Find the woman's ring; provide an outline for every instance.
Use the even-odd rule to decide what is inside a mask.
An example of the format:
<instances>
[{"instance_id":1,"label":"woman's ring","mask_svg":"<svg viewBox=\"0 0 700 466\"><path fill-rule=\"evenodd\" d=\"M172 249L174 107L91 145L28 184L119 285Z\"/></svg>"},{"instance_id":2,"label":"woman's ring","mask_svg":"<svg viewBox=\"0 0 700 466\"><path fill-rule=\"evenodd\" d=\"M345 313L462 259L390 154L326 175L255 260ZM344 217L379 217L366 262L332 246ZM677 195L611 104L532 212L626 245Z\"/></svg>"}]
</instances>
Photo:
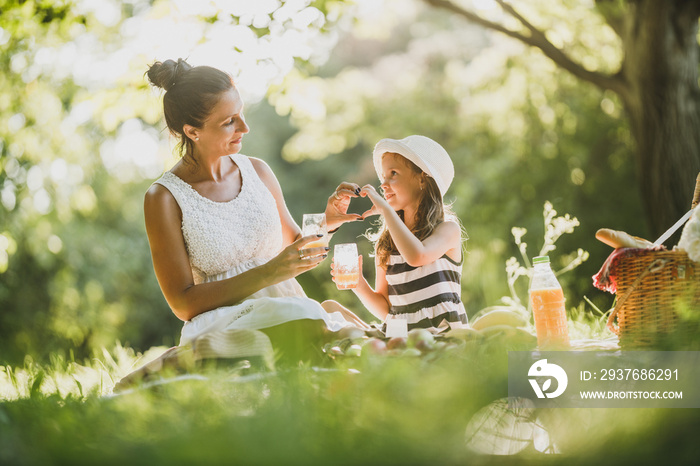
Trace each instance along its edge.
<instances>
[{"instance_id":1,"label":"woman's ring","mask_svg":"<svg viewBox=\"0 0 700 466\"><path fill-rule=\"evenodd\" d=\"M339 197L337 190L334 194L335 199L339 200L340 199L340 195Z\"/></svg>"},{"instance_id":2,"label":"woman's ring","mask_svg":"<svg viewBox=\"0 0 700 466\"><path fill-rule=\"evenodd\" d=\"M303 253L301 249L298 250L299 258L301 261L304 258Z\"/></svg>"}]
</instances>

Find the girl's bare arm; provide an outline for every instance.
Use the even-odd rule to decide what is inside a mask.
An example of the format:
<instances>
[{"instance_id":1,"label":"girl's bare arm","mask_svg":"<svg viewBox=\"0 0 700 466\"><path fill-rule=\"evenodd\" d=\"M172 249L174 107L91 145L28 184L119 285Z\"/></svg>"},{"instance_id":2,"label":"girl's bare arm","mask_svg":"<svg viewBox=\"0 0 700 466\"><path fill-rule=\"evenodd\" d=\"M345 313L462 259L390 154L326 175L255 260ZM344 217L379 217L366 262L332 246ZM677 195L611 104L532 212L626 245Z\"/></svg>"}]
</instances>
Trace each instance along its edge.
<instances>
[{"instance_id":1,"label":"girl's bare arm","mask_svg":"<svg viewBox=\"0 0 700 466\"><path fill-rule=\"evenodd\" d=\"M376 266L376 273L375 288L373 290L361 272L358 287L353 290L365 307L375 316L383 321L389 313L390 307L388 296L388 285L386 281L385 272L380 266ZM362 261L360 258L360 267L362 267Z\"/></svg>"},{"instance_id":2,"label":"girl's bare arm","mask_svg":"<svg viewBox=\"0 0 700 466\"><path fill-rule=\"evenodd\" d=\"M456 260L461 260L461 227L453 221L446 221L438 225L430 236L422 241L416 237L393 209L376 191L370 184L362 188L361 194L368 196L373 204L373 212L383 215L386 226L399 252L410 266L416 267L432 263L446 254Z\"/></svg>"}]
</instances>

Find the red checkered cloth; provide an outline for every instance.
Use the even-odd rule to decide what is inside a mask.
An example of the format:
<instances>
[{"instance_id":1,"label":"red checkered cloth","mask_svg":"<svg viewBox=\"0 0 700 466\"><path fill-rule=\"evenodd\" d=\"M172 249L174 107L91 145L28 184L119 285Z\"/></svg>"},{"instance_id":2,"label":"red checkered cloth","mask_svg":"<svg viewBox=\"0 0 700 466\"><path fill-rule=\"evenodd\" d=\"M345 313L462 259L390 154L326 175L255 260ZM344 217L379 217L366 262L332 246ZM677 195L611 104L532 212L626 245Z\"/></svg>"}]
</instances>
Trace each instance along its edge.
<instances>
[{"instance_id":1,"label":"red checkered cloth","mask_svg":"<svg viewBox=\"0 0 700 466\"><path fill-rule=\"evenodd\" d=\"M650 250L655 251L667 250L664 246L656 246L651 248L617 248L610 254L597 274L592 277L594 286L599 289L615 294L617 290L617 277L615 267L616 262L624 258L637 256L645 253Z\"/></svg>"}]
</instances>

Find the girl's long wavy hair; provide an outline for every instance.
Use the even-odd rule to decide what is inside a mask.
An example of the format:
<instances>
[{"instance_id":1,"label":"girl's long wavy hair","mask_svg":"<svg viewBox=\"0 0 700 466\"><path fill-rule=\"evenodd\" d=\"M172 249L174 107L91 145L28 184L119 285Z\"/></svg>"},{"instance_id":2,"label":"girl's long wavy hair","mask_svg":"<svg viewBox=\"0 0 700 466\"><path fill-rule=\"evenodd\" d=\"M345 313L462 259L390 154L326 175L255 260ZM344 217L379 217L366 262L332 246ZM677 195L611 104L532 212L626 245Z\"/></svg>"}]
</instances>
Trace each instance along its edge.
<instances>
[{"instance_id":1,"label":"girl's long wavy hair","mask_svg":"<svg viewBox=\"0 0 700 466\"><path fill-rule=\"evenodd\" d=\"M444 204L442 196L435 180L424 172L416 165L401 155L400 160L418 176L422 178L426 186L421 192L421 196L416 213L415 222L411 232L421 241L430 236L438 225L446 220L456 221L461 227L458 217L453 212L450 205ZM386 269L390 255L399 252L382 217L378 224L380 228L375 232L367 231L365 235L370 241L374 242L374 250L375 260L382 268ZM403 210L397 212L402 221L406 222ZM466 237L462 228L462 238Z\"/></svg>"}]
</instances>

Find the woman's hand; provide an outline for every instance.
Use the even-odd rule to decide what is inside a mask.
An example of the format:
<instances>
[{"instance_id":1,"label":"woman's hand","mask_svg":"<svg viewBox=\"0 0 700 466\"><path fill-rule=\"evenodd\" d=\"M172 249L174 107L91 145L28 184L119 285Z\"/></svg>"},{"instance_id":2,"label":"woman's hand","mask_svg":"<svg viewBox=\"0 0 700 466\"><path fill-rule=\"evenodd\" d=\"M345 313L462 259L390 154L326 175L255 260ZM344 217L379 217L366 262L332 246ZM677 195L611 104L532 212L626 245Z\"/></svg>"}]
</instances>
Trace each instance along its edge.
<instances>
[{"instance_id":1,"label":"woman's hand","mask_svg":"<svg viewBox=\"0 0 700 466\"><path fill-rule=\"evenodd\" d=\"M360 191L360 196L369 198L373 204L371 208L362 214L362 219L372 216L377 215L383 215L387 210L387 209L391 210L391 208L384 198L379 194L373 186L368 184L362 187Z\"/></svg>"},{"instance_id":2,"label":"woman's hand","mask_svg":"<svg viewBox=\"0 0 700 466\"><path fill-rule=\"evenodd\" d=\"M270 273L279 279L274 281L281 281L295 277L303 273L316 267L327 257L329 248L326 245L327 243L321 239L324 235L311 235L302 237L285 248L276 256L263 266L268 268ZM318 245L313 243L318 241Z\"/></svg>"},{"instance_id":3,"label":"woman's hand","mask_svg":"<svg viewBox=\"0 0 700 466\"><path fill-rule=\"evenodd\" d=\"M360 190L359 185L347 182L343 182L338 187L333 194L329 197L325 211L327 227L329 231L335 230L345 223L353 221L362 220L362 216L358 214L348 214L347 212L352 198L358 197Z\"/></svg>"}]
</instances>

